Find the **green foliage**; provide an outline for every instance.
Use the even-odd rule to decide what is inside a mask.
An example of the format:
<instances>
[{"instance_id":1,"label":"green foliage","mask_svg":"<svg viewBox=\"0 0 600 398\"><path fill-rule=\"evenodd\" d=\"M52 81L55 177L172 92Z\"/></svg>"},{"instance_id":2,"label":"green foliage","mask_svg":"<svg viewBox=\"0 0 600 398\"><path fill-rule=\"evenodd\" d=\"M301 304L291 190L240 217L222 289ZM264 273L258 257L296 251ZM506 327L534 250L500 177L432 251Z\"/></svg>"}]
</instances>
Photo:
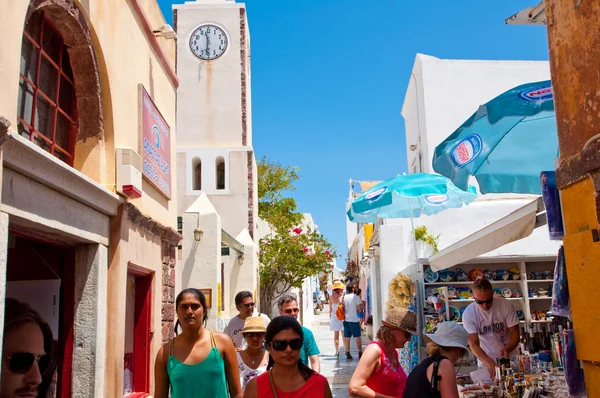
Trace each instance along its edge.
<instances>
[{"instance_id":1,"label":"green foliage","mask_svg":"<svg viewBox=\"0 0 600 398\"><path fill-rule=\"evenodd\" d=\"M434 254L438 252L438 244L440 235L434 235L428 231L427 226L420 226L414 229L414 234L415 240L422 241L432 246Z\"/></svg>"},{"instance_id":2,"label":"green foliage","mask_svg":"<svg viewBox=\"0 0 600 398\"><path fill-rule=\"evenodd\" d=\"M348 280L346 279L351 278L354 280L358 280L360 275L359 274L360 271L357 263L353 260L346 260L346 270L342 272L342 273L344 280Z\"/></svg>"},{"instance_id":3,"label":"green foliage","mask_svg":"<svg viewBox=\"0 0 600 398\"><path fill-rule=\"evenodd\" d=\"M292 287L300 287L304 278L326 271L335 253L331 245L320 233L302 225L303 215L296 211L296 201L292 198L283 195L295 190L294 182L299 179L297 167L283 166L264 157L258 162L259 217L270 224L272 232L259 240L259 271L261 291L261 304L266 312L271 307L271 303Z\"/></svg>"}]
</instances>

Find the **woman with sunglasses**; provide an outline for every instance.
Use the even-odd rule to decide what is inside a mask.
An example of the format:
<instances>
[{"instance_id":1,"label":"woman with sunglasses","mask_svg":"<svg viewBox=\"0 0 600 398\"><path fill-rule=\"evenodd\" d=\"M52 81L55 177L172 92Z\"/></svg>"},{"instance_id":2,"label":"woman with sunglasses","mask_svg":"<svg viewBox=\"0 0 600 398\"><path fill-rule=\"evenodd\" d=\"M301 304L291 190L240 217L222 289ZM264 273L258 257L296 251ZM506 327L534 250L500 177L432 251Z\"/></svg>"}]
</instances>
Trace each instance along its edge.
<instances>
[{"instance_id":1,"label":"woman with sunglasses","mask_svg":"<svg viewBox=\"0 0 600 398\"><path fill-rule=\"evenodd\" d=\"M242 389L244 389L250 380L266 371L269 357L269 353L264 349L264 345L266 329L266 322L261 316L246 318L244 326L242 330L242 334L246 342L247 349L237 352L237 356Z\"/></svg>"},{"instance_id":2,"label":"woman with sunglasses","mask_svg":"<svg viewBox=\"0 0 600 398\"><path fill-rule=\"evenodd\" d=\"M377 340L369 344L366 348L351 379L349 386L349 393L351 397L401 398L403 394L407 377L400 364L397 349L404 347L405 343L411 339L413 335L417 333L417 316L415 312L402 308L393 308L387 311L386 317L377 333Z\"/></svg>"},{"instance_id":3,"label":"woman with sunglasses","mask_svg":"<svg viewBox=\"0 0 600 398\"><path fill-rule=\"evenodd\" d=\"M51 330L47 323L43 321L39 314L28 305L7 297L5 310L3 343L2 350L2 361L0 397L12 397L17 396L28 397L45 396L51 383L53 374L53 363L51 359L53 343L53 339Z\"/></svg>"},{"instance_id":4,"label":"woman with sunglasses","mask_svg":"<svg viewBox=\"0 0 600 398\"><path fill-rule=\"evenodd\" d=\"M249 381L246 387L244 395L245 398L298 398L302 397L321 398L332 398L332 393L326 378L316 373L300 360L300 352L303 342L303 331L300 324L294 318L287 316L278 316L272 320L267 329L265 339L267 348L270 355L267 367L268 371Z\"/></svg>"},{"instance_id":5,"label":"woman with sunglasses","mask_svg":"<svg viewBox=\"0 0 600 398\"><path fill-rule=\"evenodd\" d=\"M438 324L436 332L432 334L424 334L423 337L427 344L427 358L413 369L408 378L403 397L408 398L459 398L456 380L456 373L454 365L468 353L468 333L462 326L452 322L443 322Z\"/></svg>"},{"instance_id":6,"label":"woman with sunglasses","mask_svg":"<svg viewBox=\"0 0 600 398\"><path fill-rule=\"evenodd\" d=\"M171 388L171 398L185 398L202 396L220 398L234 397L240 398L244 395L240 385L238 366L234 345L227 335L210 331L205 328L208 317L208 310L205 296L199 289L189 288L182 291L176 298L177 321L175 325L176 334L180 325L182 332L159 350L155 364L155 398L167 398Z\"/></svg>"},{"instance_id":7,"label":"woman with sunglasses","mask_svg":"<svg viewBox=\"0 0 600 398\"><path fill-rule=\"evenodd\" d=\"M336 315L336 311L343 297L343 291L345 288L344 284L338 280L334 280L332 286L332 294L329 299L330 332L331 330L334 334L334 339L335 353L336 357L339 357L339 346L340 332L343 332L344 328L343 324L343 320L339 320Z\"/></svg>"}]
</instances>

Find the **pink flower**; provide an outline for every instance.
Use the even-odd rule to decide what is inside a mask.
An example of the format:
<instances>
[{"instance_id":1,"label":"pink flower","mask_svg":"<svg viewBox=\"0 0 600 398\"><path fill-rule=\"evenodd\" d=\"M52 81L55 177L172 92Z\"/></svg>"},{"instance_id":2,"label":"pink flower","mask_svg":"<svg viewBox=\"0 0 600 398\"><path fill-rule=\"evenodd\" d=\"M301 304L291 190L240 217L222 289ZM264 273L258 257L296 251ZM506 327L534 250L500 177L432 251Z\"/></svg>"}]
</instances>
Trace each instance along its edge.
<instances>
[{"instance_id":1,"label":"pink flower","mask_svg":"<svg viewBox=\"0 0 600 398\"><path fill-rule=\"evenodd\" d=\"M326 253L325 254L329 256L331 255L330 251L328 250L324 252Z\"/></svg>"},{"instance_id":2,"label":"pink flower","mask_svg":"<svg viewBox=\"0 0 600 398\"><path fill-rule=\"evenodd\" d=\"M297 234L301 234L302 233L302 229L297 227L298 228L294 228L293 231L293 232Z\"/></svg>"},{"instance_id":3,"label":"pink flower","mask_svg":"<svg viewBox=\"0 0 600 398\"><path fill-rule=\"evenodd\" d=\"M303 248L304 252L308 252L309 249L306 247Z\"/></svg>"}]
</instances>

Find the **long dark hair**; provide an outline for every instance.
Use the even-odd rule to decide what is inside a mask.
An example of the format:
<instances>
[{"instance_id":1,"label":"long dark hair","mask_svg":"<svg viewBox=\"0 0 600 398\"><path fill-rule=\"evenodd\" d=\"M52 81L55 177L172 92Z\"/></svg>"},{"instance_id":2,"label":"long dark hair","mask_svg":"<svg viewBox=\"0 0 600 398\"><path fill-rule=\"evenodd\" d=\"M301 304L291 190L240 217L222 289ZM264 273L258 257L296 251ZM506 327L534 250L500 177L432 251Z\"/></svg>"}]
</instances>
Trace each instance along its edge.
<instances>
[{"instance_id":1,"label":"long dark hair","mask_svg":"<svg viewBox=\"0 0 600 398\"><path fill-rule=\"evenodd\" d=\"M42 318L30 305L11 298L6 298L5 303L4 330L4 337L12 330L16 329L26 324L31 323L38 325L42 333L44 342L44 352L51 357L51 364L47 370L42 376L42 382L38 387L38 396L45 396L51 384L57 365L54 353L54 346L55 346L51 329L47 322L42 319Z\"/></svg>"},{"instance_id":2,"label":"long dark hair","mask_svg":"<svg viewBox=\"0 0 600 398\"><path fill-rule=\"evenodd\" d=\"M178 295L176 299L175 314L177 311L179 304L185 295L192 295L196 297L199 301L203 309L203 318L202 323L205 328L207 323L208 317L208 309L206 300L205 296L201 290L194 288L188 288L181 291ZM179 335L178 334L177 330L180 325L178 318L174 327L175 335Z\"/></svg>"},{"instance_id":3,"label":"long dark hair","mask_svg":"<svg viewBox=\"0 0 600 398\"><path fill-rule=\"evenodd\" d=\"M290 329L298 334L303 341L304 339L304 334L301 326L295 318L288 316L277 316L268 325L265 336L265 342L267 345L272 342L276 334L284 330ZM298 362L298 367L300 372L305 380L307 380L313 375L317 373L311 369L299 359ZM270 370L275 364L271 356L269 356L269 360L267 366L267 370Z\"/></svg>"}]
</instances>

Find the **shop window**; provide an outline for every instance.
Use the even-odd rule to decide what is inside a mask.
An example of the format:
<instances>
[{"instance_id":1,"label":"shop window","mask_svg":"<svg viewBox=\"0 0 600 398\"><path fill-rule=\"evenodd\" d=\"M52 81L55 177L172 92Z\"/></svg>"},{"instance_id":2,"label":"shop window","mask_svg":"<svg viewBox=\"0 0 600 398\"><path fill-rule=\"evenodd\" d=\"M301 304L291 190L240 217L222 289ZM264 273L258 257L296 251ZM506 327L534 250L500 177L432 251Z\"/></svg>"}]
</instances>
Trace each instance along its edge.
<instances>
[{"instance_id":1,"label":"shop window","mask_svg":"<svg viewBox=\"0 0 600 398\"><path fill-rule=\"evenodd\" d=\"M75 141L77 130L77 109L73 74L66 45L51 21L44 12L35 12L27 21L23 34L21 55L17 121L19 134L68 164L73 165Z\"/></svg>"},{"instance_id":2,"label":"shop window","mask_svg":"<svg viewBox=\"0 0 600 398\"><path fill-rule=\"evenodd\" d=\"M202 188L202 163L200 159L198 158L194 158L193 163L193 190L201 190Z\"/></svg>"},{"instance_id":3,"label":"shop window","mask_svg":"<svg viewBox=\"0 0 600 398\"><path fill-rule=\"evenodd\" d=\"M218 156L216 160L216 189L219 190L224 190L225 188L225 163L223 157Z\"/></svg>"}]
</instances>

